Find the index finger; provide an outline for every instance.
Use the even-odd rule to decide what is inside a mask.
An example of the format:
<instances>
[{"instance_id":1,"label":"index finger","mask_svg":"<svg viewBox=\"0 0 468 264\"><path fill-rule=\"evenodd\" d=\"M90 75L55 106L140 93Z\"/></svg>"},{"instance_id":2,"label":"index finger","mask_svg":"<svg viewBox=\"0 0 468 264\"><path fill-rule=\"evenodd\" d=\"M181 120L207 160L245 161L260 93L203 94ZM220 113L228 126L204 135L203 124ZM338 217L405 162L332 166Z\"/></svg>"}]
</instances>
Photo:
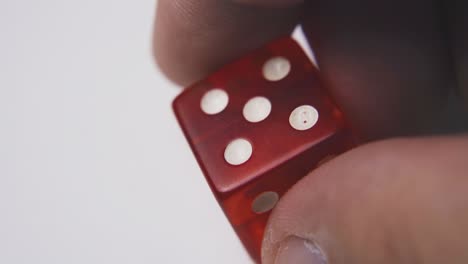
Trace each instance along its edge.
<instances>
[{"instance_id":1,"label":"index finger","mask_svg":"<svg viewBox=\"0 0 468 264\"><path fill-rule=\"evenodd\" d=\"M158 4L154 37L154 51L157 62L163 72L172 80L181 85L187 85L201 78L246 52L261 46L269 41L292 32L299 19L300 7L296 5L278 8L279 2L299 2L295 0L280 0L272 1L273 7L267 7L265 1L250 1L245 0L239 1L199 0L159 0ZM239 2L259 2L260 5L250 5Z\"/></svg>"}]
</instances>

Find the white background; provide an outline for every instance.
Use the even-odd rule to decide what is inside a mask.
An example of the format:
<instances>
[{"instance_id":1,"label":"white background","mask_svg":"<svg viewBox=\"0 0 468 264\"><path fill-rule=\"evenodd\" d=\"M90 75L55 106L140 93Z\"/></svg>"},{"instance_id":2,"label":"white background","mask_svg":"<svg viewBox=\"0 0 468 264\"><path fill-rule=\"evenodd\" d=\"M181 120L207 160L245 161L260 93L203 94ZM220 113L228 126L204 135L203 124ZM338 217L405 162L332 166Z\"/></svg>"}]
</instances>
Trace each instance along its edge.
<instances>
[{"instance_id":1,"label":"white background","mask_svg":"<svg viewBox=\"0 0 468 264\"><path fill-rule=\"evenodd\" d=\"M157 263L250 263L249 259L214 199L172 114L170 103L181 90L164 79L155 66L151 54L151 39L155 0L124 1L120 0L0 0L0 264L60 264L129 263L134 264ZM434 122L439 128L445 120Z\"/></svg>"},{"instance_id":2,"label":"white background","mask_svg":"<svg viewBox=\"0 0 468 264\"><path fill-rule=\"evenodd\" d=\"M214 199L187 145L170 109L170 103L180 90L163 78L154 65L151 54L151 37L155 4L154 0L127 1L119 0L0 0L0 264L32 263L36 264L101 263L250 263L249 259Z\"/></svg>"}]
</instances>

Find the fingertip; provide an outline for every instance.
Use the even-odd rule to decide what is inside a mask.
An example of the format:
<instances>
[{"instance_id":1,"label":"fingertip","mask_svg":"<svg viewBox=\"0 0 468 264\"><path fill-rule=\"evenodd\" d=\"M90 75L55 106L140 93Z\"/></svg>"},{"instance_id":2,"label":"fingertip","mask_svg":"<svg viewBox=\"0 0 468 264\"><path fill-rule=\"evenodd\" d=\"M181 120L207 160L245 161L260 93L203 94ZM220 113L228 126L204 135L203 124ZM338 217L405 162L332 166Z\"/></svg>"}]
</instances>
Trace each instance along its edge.
<instances>
[{"instance_id":1,"label":"fingertip","mask_svg":"<svg viewBox=\"0 0 468 264\"><path fill-rule=\"evenodd\" d=\"M230 1L196 0L160 0L157 7L156 24L154 28L153 53L158 66L167 77L178 84L185 86L203 78L228 63L278 37L291 33L298 22L301 9L297 7L279 9L244 5Z\"/></svg>"},{"instance_id":2,"label":"fingertip","mask_svg":"<svg viewBox=\"0 0 468 264\"><path fill-rule=\"evenodd\" d=\"M159 0L157 6L155 20L153 28L152 49L152 55L158 69L170 80L179 85L184 86L189 84L193 79L193 67L185 66L189 61L182 61L181 57L185 56L183 47L180 43L191 43L187 37L180 29L190 25L192 18L192 13L197 12L189 1L175 1ZM182 4L184 2L187 4Z\"/></svg>"}]
</instances>

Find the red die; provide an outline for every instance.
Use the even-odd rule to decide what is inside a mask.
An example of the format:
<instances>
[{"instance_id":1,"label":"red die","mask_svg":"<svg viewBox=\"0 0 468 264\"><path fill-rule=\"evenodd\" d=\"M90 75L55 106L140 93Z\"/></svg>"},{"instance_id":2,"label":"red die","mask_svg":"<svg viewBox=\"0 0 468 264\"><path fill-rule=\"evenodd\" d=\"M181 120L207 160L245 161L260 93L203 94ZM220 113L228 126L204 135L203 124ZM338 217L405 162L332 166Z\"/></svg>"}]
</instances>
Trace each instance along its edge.
<instances>
[{"instance_id":1,"label":"red die","mask_svg":"<svg viewBox=\"0 0 468 264\"><path fill-rule=\"evenodd\" d=\"M189 143L210 186L229 220L248 251L256 261L260 261L260 251L263 234L269 213L279 199L291 186L326 159L350 149L353 145L353 140L342 114L321 86L316 69L297 43L292 38L282 38L228 65L182 92L173 103L175 113Z\"/></svg>"}]
</instances>

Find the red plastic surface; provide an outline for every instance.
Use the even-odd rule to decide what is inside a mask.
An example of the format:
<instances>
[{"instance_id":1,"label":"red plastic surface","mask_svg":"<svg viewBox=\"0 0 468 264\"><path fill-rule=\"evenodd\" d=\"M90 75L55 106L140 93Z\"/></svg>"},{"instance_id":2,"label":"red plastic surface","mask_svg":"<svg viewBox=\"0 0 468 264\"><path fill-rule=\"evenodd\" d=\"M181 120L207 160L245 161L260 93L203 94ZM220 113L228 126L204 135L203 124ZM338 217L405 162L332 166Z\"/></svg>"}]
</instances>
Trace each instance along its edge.
<instances>
[{"instance_id":1,"label":"red plastic surface","mask_svg":"<svg viewBox=\"0 0 468 264\"><path fill-rule=\"evenodd\" d=\"M251 211L252 201L260 194L266 191L275 191L281 196L296 182L317 166L320 161L330 155L337 155L353 147L353 140L341 113L321 86L316 69L297 43L289 38L283 38L253 52L221 69L205 79L188 88L177 97L173 104L174 111L189 143L209 184L238 235L251 255L256 261L260 261L260 248L264 229L269 213L257 214ZM237 166L230 165L224 159L224 151L227 145L236 138L245 138L253 145L253 153L250 159L244 164ZM242 114L243 108L247 101L256 96L263 96L271 100L272 110L268 118L258 123L251 123L245 120ZM319 111L319 119L315 126L305 131L299 131L292 128L289 123L289 116L294 109L302 105L311 105ZM225 110L215 115L206 115L200 108L201 98L206 92L216 87L225 90L229 96L229 104ZM278 56L286 57L291 62L291 71L284 79L274 82L266 80L262 73L264 63L269 59Z\"/></svg>"}]
</instances>

